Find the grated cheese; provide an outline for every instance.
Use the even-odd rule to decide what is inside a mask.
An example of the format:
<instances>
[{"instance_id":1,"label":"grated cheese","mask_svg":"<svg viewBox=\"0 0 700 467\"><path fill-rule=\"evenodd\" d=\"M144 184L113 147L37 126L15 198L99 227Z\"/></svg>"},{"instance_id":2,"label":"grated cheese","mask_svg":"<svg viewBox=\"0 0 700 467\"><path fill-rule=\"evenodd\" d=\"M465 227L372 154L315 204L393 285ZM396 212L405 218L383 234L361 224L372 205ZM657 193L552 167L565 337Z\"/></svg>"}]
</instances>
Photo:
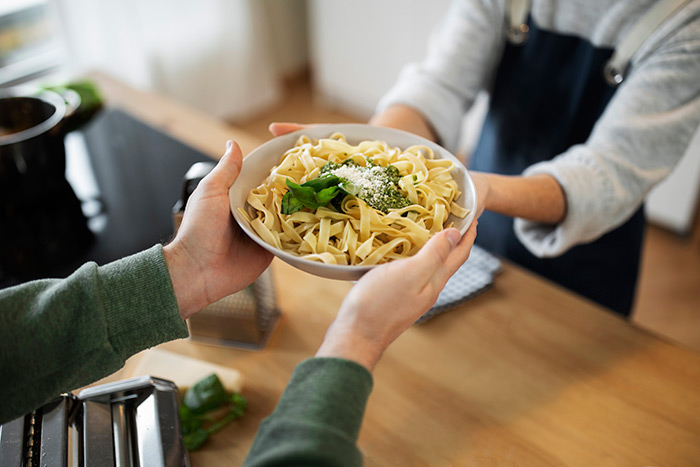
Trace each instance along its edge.
<instances>
[{"instance_id":1,"label":"grated cheese","mask_svg":"<svg viewBox=\"0 0 700 467\"><path fill-rule=\"evenodd\" d=\"M377 209L387 212L389 208L401 206L395 206L397 199L397 195L402 197L390 179L387 174L386 168L376 165L367 167L351 164L347 164L330 170L330 173L345 180L355 186L358 190L357 197L363 200L369 205Z\"/></svg>"}]
</instances>

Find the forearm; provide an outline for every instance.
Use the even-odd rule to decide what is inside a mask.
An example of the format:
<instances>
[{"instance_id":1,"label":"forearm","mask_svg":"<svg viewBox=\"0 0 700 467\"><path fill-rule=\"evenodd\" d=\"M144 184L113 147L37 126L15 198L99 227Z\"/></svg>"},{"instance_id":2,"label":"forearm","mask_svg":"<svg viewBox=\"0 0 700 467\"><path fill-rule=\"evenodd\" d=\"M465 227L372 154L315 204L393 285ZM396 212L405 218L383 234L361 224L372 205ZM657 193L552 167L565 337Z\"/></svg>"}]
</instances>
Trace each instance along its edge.
<instances>
[{"instance_id":1,"label":"forearm","mask_svg":"<svg viewBox=\"0 0 700 467\"><path fill-rule=\"evenodd\" d=\"M484 209L512 217L525 219L544 224L558 224L565 218L567 210L567 202L565 194L561 186L552 176L545 174L540 174L528 176L507 176L503 175L472 172L472 176L476 183L483 187L479 194L484 196L483 203Z\"/></svg>"},{"instance_id":2,"label":"forearm","mask_svg":"<svg viewBox=\"0 0 700 467\"><path fill-rule=\"evenodd\" d=\"M245 467L259 466L307 465L362 466L362 456L356 444L365 408L372 386L372 375L364 368L350 361L332 358L312 358L298 365L274 412L261 423L253 445L244 464Z\"/></svg>"},{"instance_id":3,"label":"forearm","mask_svg":"<svg viewBox=\"0 0 700 467\"><path fill-rule=\"evenodd\" d=\"M0 362L3 378L0 384L0 421L6 421L32 410L58 395L93 382L119 369L128 357L139 351L165 341L188 336L186 326L180 318L164 261L158 246L144 252L101 267L92 263L86 264L68 278L36 281L0 291L0 313L3 323L0 329Z\"/></svg>"},{"instance_id":4,"label":"forearm","mask_svg":"<svg viewBox=\"0 0 700 467\"><path fill-rule=\"evenodd\" d=\"M432 141L437 141L436 134L427 121L419 111L412 107L404 105L393 105L382 112L372 117L369 123L373 125L393 128L407 131L426 138Z\"/></svg>"}]
</instances>

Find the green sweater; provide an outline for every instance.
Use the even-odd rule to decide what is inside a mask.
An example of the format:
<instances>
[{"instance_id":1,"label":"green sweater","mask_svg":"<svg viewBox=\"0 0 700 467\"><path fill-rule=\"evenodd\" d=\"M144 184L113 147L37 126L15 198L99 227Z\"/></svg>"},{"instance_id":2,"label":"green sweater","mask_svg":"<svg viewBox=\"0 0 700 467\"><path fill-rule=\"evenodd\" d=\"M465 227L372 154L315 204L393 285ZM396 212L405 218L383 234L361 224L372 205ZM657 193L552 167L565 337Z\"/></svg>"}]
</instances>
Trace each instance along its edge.
<instances>
[{"instance_id":1,"label":"green sweater","mask_svg":"<svg viewBox=\"0 0 700 467\"><path fill-rule=\"evenodd\" d=\"M37 408L60 394L91 383L118 370L131 355L160 343L188 336L187 328L180 316L161 247L157 245L147 250L101 267L88 262L66 279L44 279L0 291L0 423L12 420ZM362 459L356 443L365 407L372 385L372 375L362 366L343 359L315 358L299 363L275 411L261 424L245 466L302 465L361 465Z\"/></svg>"},{"instance_id":2,"label":"green sweater","mask_svg":"<svg viewBox=\"0 0 700 467\"><path fill-rule=\"evenodd\" d=\"M302 466L362 466L362 456L356 444L365 408L372 386L372 377L367 369L356 363L347 360L331 358L311 358L298 365L274 412L262 422L243 467Z\"/></svg>"},{"instance_id":3,"label":"green sweater","mask_svg":"<svg viewBox=\"0 0 700 467\"><path fill-rule=\"evenodd\" d=\"M161 246L157 245L145 251L101 267L88 262L66 279L47 279L30 282L0 291L0 360L2 379L0 390L0 421L7 421L35 409L60 394L86 385L112 373L122 367L126 359L137 352L169 340L188 336L186 325L180 316Z\"/></svg>"}]
</instances>

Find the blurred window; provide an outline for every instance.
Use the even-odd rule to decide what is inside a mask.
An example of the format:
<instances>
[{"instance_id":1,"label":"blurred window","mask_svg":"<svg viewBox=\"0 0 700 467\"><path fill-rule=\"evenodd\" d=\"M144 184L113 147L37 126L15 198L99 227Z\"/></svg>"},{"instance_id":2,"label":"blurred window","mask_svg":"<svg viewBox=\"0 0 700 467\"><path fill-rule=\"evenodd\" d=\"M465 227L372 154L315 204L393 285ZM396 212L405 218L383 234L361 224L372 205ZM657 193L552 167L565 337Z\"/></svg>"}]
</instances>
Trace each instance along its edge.
<instances>
[{"instance_id":1,"label":"blurred window","mask_svg":"<svg viewBox=\"0 0 700 467\"><path fill-rule=\"evenodd\" d=\"M62 64L66 58L60 34L58 17L53 6L49 0L1 0L0 5L0 86L12 84L25 80L46 72Z\"/></svg>"}]
</instances>

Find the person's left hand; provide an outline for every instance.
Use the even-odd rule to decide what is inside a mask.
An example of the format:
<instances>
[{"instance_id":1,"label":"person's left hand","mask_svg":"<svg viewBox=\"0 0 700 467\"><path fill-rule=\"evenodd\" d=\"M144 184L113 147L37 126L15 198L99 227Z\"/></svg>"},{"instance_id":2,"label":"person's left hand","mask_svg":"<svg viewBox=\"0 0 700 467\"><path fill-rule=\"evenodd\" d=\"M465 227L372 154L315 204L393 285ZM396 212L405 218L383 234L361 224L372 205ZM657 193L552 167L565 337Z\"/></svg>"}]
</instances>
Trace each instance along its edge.
<instances>
[{"instance_id":1,"label":"person's left hand","mask_svg":"<svg viewBox=\"0 0 700 467\"><path fill-rule=\"evenodd\" d=\"M316 357L336 357L355 361L371 371L381 357L385 349L402 333L411 326L434 304L447 281L468 258L476 236L477 223L476 219L462 238L458 231L452 227L435 235L414 256L386 263L370 271L359 280L346 297L335 319L329 328L322 344L317 353Z\"/></svg>"},{"instance_id":2,"label":"person's left hand","mask_svg":"<svg viewBox=\"0 0 700 467\"><path fill-rule=\"evenodd\" d=\"M229 140L225 153L214 169L200 182L188 201L181 225L174 240L163 249L182 317L186 319L208 305L251 284L269 265L272 255L254 242L239 228L230 212L228 190L241 171L242 155L239 145Z\"/></svg>"},{"instance_id":3,"label":"person's left hand","mask_svg":"<svg viewBox=\"0 0 700 467\"><path fill-rule=\"evenodd\" d=\"M268 129L271 134L276 137L284 135L299 130L311 127L314 124L303 124L292 122L274 122L269 125Z\"/></svg>"}]
</instances>

